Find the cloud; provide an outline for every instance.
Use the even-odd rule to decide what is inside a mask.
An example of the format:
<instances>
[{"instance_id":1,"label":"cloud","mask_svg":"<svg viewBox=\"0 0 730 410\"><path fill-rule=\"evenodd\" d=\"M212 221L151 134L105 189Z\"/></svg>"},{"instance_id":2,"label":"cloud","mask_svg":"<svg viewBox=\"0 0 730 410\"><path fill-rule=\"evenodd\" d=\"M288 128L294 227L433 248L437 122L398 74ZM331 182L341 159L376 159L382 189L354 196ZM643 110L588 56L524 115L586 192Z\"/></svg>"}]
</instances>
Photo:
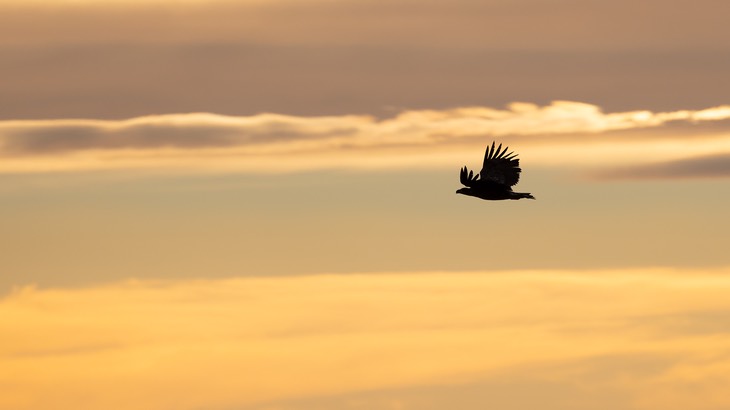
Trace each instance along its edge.
<instances>
[{"instance_id":1,"label":"cloud","mask_svg":"<svg viewBox=\"0 0 730 410\"><path fill-rule=\"evenodd\" d=\"M141 0L4 0L0 2L0 76L14 80L4 84L0 108L1 118L125 118L149 114L205 111L235 115L271 112L316 115L351 113L386 114L384 107L442 108L465 104L501 105L514 100L546 102L554 98L593 102L621 111L645 106L658 111L723 104L730 91L725 80L730 64L725 55L730 28L725 21L730 5L711 0L688 2L649 0L639 6L627 0L606 3L597 1L529 0L506 1L440 0L347 1L291 0L199 1Z\"/></svg>"},{"instance_id":2,"label":"cloud","mask_svg":"<svg viewBox=\"0 0 730 410\"><path fill-rule=\"evenodd\" d=\"M228 116L200 113L147 116L123 120L89 120L83 119L0 121L0 172L32 172L118 168L197 168L269 171L337 167L428 166L451 165L455 158L473 154L493 139L518 143L518 153L529 158L533 165L558 163L562 166L592 164L615 164L630 160L646 162L678 159L730 150L728 134L694 135L688 124L717 123L723 131L730 116L730 106L668 112L635 111L604 113L599 106L578 102L556 101L546 106L516 102L503 109L484 107L466 107L442 110L409 110L387 119L353 115L309 117L274 114L261 114L250 116ZM665 135L641 134L659 128L668 130ZM608 135L616 132L632 132L631 138ZM681 136L671 134L673 127L683 127ZM692 135L692 147L680 141Z\"/></svg>"},{"instance_id":3,"label":"cloud","mask_svg":"<svg viewBox=\"0 0 730 410\"><path fill-rule=\"evenodd\" d=\"M723 178L730 177L730 153L725 154L698 157L638 166L618 168L601 171L595 173L595 177L602 179L667 179L690 178Z\"/></svg>"},{"instance_id":4,"label":"cloud","mask_svg":"<svg viewBox=\"0 0 730 410\"><path fill-rule=\"evenodd\" d=\"M246 408L246 410L268 410L376 409L407 409L440 410L448 408L470 409L479 408L497 408L502 410L553 409L578 409L611 410L634 409L632 393L615 382L621 379L641 380L652 377L665 371L675 363L671 358L646 353L639 355L617 355L578 360L574 362L530 366L529 375L526 369L508 369L486 379L469 382L460 381L449 384L428 385L360 392L271 403ZM562 377L568 373L571 377Z\"/></svg>"},{"instance_id":5,"label":"cloud","mask_svg":"<svg viewBox=\"0 0 730 410\"><path fill-rule=\"evenodd\" d=\"M723 48L718 39L727 38L728 30L722 17L728 12L727 6L710 0L699 0L690 7L675 1L670 8L660 0L648 0L640 6L625 0L607 4L595 1L580 3L552 1L548 7L542 0L521 0L517 2L457 0L446 2L439 0L394 0L386 4L373 0L360 0L341 3L316 0L183 1L157 0L148 1L40 0L24 1L6 0L1 3L0 44L59 44L209 43L234 42L276 44L396 45L418 47L457 47L473 49L618 49ZM679 25L688 29L680 36L674 28ZM618 33L615 26L623 27Z\"/></svg>"},{"instance_id":6,"label":"cloud","mask_svg":"<svg viewBox=\"0 0 730 410\"><path fill-rule=\"evenodd\" d=\"M700 410L730 406L725 390L728 380L730 328L714 322L725 320L729 311L730 269L711 270L679 270L554 271L391 273L215 280L133 281L103 286L69 289L20 288L0 301L0 407L18 409L77 408L80 403L96 408L263 408L281 403L284 408L308 408L314 399L325 405L332 396L333 409L348 398L362 399L365 392L410 404L419 388L461 400L459 385L517 389L521 386L558 392L594 391L588 398L617 393L639 408L684 409L698 390L704 393ZM566 397L549 397L542 409L563 409ZM535 408L528 403L500 398L515 409ZM701 328L683 325L688 317L703 322ZM472 396L477 404L488 404L490 397ZM671 391L673 400L662 399L665 391Z\"/></svg>"},{"instance_id":7,"label":"cloud","mask_svg":"<svg viewBox=\"0 0 730 410\"><path fill-rule=\"evenodd\" d=\"M45 42L42 47L4 47L0 74L14 80L4 85L0 108L0 119L75 118L119 119L158 113L212 112L229 115L249 115L266 112L313 116L359 113L373 114L381 118L392 116L396 109L441 109L459 106L503 106L513 101L532 101L544 104L554 99L594 102L611 111L625 111L646 108L656 111L670 111L690 107L694 109L725 104L730 90L724 79L730 68L730 61L721 53L697 50L687 51L602 52L596 51L553 52L542 50L493 50L477 52L456 47L434 50L420 47L411 49L394 46L372 47L360 45L328 46L268 46L253 44L194 42L177 46L150 44L130 46L115 45L53 46ZM22 39L22 35L9 35L1 38ZM157 38L157 30L144 38ZM114 21L126 21L115 14Z\"/></svg>"},{"instance_id":8,"label":"cloud","mask_svg":"<svg viewBox=\"0 0 730 410\"><path fill-rule=\"evenodd\" d=\"M159 149L163 148L184 149L208 148L253 145L264 143L273 145L280 142L291 142L332 137L345 137L354 132L360 118L345 116L334 118L321 117L312 119L266 114L249 117L233 117L199 113L193 114L152 116L120 121L64 120L11 122L4 130L7 136L2 150L11 155L51 154L90 150L147 149Z\"/></svg>"}]
</instances>

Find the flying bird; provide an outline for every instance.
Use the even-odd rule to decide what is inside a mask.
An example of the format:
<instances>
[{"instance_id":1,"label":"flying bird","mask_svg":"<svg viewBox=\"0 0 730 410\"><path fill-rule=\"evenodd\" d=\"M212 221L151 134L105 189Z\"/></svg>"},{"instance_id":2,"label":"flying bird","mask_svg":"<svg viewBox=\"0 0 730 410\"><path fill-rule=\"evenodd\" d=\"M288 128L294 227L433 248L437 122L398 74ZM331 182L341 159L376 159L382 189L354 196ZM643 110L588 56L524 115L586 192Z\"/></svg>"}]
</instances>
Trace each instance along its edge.
<instances>
[{"instance_id":1,"label":"flying bird","mask_svg":"<svg viewBox=\"0 0 730 410\"><path fill-rule=\"evenodd\" d=\"M487 146L481 171L475 176L472 170L467 170L466 166L460 170L460 181L465 187L456 191L457 194L472 196L486 200L503 200L508 199L515 200L525 198L536 199L529 193L514 192L511 187L517 184L521 170L516 154L509 152L507 146L502 150L502 144L495 148L494 141L491 146Z\"/></svg>"}]
</instances>

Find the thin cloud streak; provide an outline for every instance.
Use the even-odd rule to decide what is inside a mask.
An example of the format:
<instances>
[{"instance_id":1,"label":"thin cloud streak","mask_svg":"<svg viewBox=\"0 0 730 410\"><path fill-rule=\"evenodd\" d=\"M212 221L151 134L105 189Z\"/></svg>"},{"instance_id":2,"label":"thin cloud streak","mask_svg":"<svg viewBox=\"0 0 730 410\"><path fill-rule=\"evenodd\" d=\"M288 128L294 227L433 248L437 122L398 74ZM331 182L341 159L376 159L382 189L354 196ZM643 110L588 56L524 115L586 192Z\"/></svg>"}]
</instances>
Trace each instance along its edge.
<instances>
[{"instance_id":1,"label":"thin cloud streak","mask_svg":"<svg viewBox=\"0 0 730 410\"><path fill-rule=\"evenodd\" d=\"M534 165L559 163L563 166L586 164L618 165L626 161L655 162L730 151L730 138L726 135L692 135L691 147L676 136L663 138L655 132L642 136L645 130L691 125L683 131L690 137L692 123L718 123L730 118L730 106L715 107L697 111L685 110L666 112L637 111L605 113L597 105L565 101L557 101L545 106L516 102L503 109L484 107L466 107L443 110L421 110L405 111L392 118L380 120L370 116L349 115L320 117L304 117L276 114L264 114L237 117L203 113L146 116L123 120L94 120L82 119L1 121L0 126L0 172L42 172L58 170L86 170L116 168L189 168L261 171L311 169L334 167L440 166L453 163L457 157L494 139L520 143L520 153ZM615 138L608 133L633 132L632 138Z\"/></svg>"},{"instance_id":2,"label":"thin cloud streak","mask_svg":"<svg viewBox=\"0 0 730 410\"><path fill-rule=\"evenodd\" d=\"M689 178L723 178L730 177L730 154L720 154L658 163L638 166L618 168L597 172L594 176L599 179L666 179Z\"/></svg>"}]
</instances>

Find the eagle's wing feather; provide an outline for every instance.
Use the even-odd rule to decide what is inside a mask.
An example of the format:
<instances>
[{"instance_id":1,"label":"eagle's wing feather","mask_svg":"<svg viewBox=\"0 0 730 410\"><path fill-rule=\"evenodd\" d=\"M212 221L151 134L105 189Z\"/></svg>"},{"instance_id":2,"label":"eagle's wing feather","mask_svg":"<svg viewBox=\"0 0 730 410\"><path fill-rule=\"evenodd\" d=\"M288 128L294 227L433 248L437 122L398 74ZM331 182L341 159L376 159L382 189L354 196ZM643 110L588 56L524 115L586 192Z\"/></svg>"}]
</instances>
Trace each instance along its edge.
<instances>
[{"instance_id":1,"label":"eagle's wing feather","mask_svg":"<svg viewBox=\"0 0 730 410\"><path fill-rule=\"evenodd\" d=\"M519 166L519 161L516 154L509 152L507 147L502 148L502 144L496 147L494 141L491 146L488 146L486 150L482 169L479 174L480 179L485 182L489 181L509 187L514 186L519 180L521 170Z\"/></svg>"},{"instance_id":2,"label":"eagle's wing feather","mask_svg":"<svg viewBox=\"0 0 730 410\"><path fill-rule=\"evenodd\" d=\"M471 188L475 186L478 182L479 175L474 176L473 171L469 170L465 167L463 167L460 172L460 180L463 185Z\"/></svg>"}]
</instances>

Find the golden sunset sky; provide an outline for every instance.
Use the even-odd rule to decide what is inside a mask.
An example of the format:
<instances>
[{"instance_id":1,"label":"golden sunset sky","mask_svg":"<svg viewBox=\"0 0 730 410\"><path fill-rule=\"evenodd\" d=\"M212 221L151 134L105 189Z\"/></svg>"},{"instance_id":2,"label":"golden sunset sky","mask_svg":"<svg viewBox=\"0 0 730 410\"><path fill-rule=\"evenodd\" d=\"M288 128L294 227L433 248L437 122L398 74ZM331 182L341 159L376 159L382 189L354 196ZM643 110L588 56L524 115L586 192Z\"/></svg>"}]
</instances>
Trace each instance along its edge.
<instances>
[{"instance_id":1,"label":"golden sunset sky","mask_svg":"<svg viewBox=\"0 0 730 410\"><path fill-rule=\"evenodd\" d=\"M340 0L0 0L0 409L303 410L375 409L392 410L724 410L730 408L730 155L730 2L715 0ZM531 192L538 200L490 202L455 194L460 166L479 170L486 144L503 143L519 154L523 173L515 191Z\"/></svg>"}]
</instances>

